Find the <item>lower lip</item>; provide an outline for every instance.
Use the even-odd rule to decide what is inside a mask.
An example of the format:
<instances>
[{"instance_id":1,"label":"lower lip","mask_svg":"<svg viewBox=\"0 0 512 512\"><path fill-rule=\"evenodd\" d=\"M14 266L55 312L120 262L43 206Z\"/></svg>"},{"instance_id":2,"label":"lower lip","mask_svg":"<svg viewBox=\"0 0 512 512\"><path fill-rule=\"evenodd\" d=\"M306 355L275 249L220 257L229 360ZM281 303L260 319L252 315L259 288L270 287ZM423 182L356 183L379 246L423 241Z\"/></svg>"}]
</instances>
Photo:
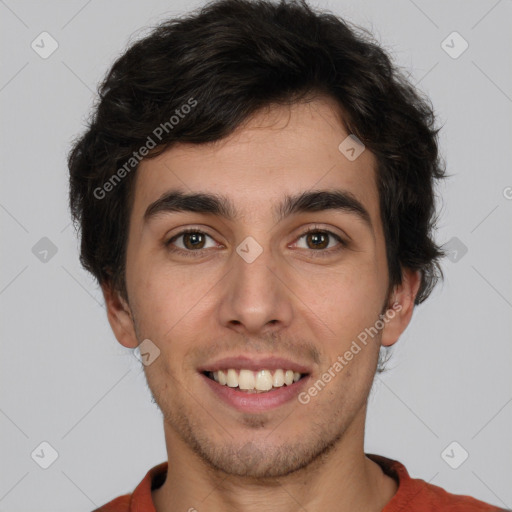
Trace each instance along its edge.
<instances>
[{"instance_id":1,"label":"lower lip","mask_svg":"<svg viewBox=\"0 0 512 512\"><path fill-rule=\"evenodd\" d=\"M302 378L298 381L288 386L284 384L282 387L263 393L250 393L242 391L236 388L232 388L226 385L222 385L202 374L200 374L210 388L219 398L232 407L242 412L256 413L273 409L293 400L297 400L298 395L308 379L308 376Z\"/></svg>"}]
</instances>

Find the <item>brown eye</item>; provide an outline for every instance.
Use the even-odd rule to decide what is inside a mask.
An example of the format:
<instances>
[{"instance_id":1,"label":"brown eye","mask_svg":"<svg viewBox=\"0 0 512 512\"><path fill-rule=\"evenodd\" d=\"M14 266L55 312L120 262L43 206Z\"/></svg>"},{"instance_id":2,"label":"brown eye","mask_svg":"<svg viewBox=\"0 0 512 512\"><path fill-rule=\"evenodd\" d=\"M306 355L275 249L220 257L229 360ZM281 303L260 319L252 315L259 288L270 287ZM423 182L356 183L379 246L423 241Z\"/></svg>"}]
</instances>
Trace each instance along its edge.
<instances>
[{"instance_id":1,"label":"brown eye","mask_svg":"<svg viewBox=\"0 0 512 512\"><path fill-rule=\"evenodd\" d=\"M297 248L308 250L313 257L327 257L337 253L349 245L338 235L330 231L320 229L315 227L308 230L300 236L294 244Z\"/></svg>"},{"instance_id":2,"label":"brown eye","mask_svg":"<svg viewBox=\"0 0 512 512\"><path fill-rule=\"evenodd\" d=\"M328 246L329 242L329 234L320 231L318 232L314 232L306 234L307 245L308 243L309 248L314 249L324 249Z\"/></svg>"},{"instance_id":3,"label":"brown eye","mask_svg":"<svg viewBox=\"0 0 512 512\"><path fill-rule=\"evenodd\" d=\"M181 236L183 236L184 246L188 249L202 249L204 245L205 241L203 234L198 232L194 232L192 233L186 233Z\"/></svg>"},{"instance_id":4,"label":"brown eye","mask_svg":"<svg viewBox=\"0 0 512 512\"><path fill-rule=\"evenodd\" d=\"M196 229L189 229L179 233L165 243L166 247L173 252L177 252L188 255L197 255L193 253L200 253L205 249L216 247L216 245L210 235ZM209 247L206 246L208 238L212 240L213 242Z\"/></svg>"}]
</instances>

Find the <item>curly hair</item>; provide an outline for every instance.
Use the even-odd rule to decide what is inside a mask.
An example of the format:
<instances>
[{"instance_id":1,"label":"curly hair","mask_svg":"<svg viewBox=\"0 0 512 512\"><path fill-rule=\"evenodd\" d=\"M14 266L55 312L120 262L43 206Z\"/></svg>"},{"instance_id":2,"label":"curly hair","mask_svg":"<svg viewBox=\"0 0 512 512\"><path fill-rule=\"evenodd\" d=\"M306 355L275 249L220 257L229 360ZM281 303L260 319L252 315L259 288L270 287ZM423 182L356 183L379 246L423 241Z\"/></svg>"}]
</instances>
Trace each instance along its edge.
<instances>
[{"instance_id":1,"label":"curly hair","mask_svg":"<svg viewBox=\"0 0 512 512\"><path fill-rule=\"evenodd\" d=\"M81 237L80 262L102 283L110 283L126 298L125 265L128 224L137 165L141 158L150 158L169 148L174 142L204 143L224 139L259 109L272 105L292 104L312 95L332 97L340 107L346 129L358 137L375 156L381 216L384 230L390 286L402 283L403 268L421 271L421 284L415 300L417 305L426 299L442 274L438 259L445 254L432 238L436 220L434 182L446 175L438 149L438 129L431 102L411 84L369 32L353 25L328 12L315 11L303 0L273 2L269 0L221 0L210 3L193 13L161 23L118 58L99 87L99 97L85 132L73 145L68 158L70 177L70 208Z\"/></svg>"}]
</instances>

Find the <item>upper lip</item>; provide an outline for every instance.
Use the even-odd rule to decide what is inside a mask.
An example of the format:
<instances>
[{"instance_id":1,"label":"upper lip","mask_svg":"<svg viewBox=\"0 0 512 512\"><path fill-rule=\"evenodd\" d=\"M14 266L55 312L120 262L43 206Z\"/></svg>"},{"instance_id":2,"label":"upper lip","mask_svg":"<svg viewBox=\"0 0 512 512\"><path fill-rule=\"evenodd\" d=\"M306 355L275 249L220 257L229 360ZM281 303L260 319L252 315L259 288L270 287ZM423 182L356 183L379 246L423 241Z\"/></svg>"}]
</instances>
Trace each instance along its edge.
<instances>
[{"instance_id":1,"label":"upper lip","mask_svg":"<svg viewBox=\"0 0 512 512\"><path fill-rule=\"evenodd\" d=\"M198 372L214 372L219 370L234 369L246 369L254 371L265 370L275 370L279 369L290 370L303 374L308 374L312 372L309 367L286 358L269 356L270 357L257 358L245 356L236 356L234 357L226 357L204 365L198 368Z\"/></svg>"}]
</instances>

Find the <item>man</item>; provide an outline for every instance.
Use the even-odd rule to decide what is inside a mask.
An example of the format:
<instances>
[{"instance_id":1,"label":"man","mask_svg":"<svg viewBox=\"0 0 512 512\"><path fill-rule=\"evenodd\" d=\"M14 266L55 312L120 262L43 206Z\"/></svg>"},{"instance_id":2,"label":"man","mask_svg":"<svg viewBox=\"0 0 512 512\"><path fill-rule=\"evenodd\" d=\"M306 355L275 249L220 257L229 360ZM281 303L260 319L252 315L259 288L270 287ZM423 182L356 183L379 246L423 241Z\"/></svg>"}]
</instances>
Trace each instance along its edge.
<instances>
[{"instance_id":1,"label":"man","mask_svg":"<svg viewBox=\"0 0 512 512\"><path fill-rule=\"evenodd\" d=\"M363 452L367 400L382 350L395 344L408 324L415 305L425 301L440 275L438 260L443 254L431 237L435 221L434 185L445 174L440 161L432 109L394 68L386 54L368 37L332 15L315 12L304 3L226 0L210 4L196 14L164 23L119 58L103 83L92 124L70 153L71 209L81 228L81 262L101 283L111 327L122 346L140 350L149 387L163 415L168 461L150 470L135 491L97 509L103 511L297 511L499 510L474 498L458 496L409 476L402 463Z\"/></svg>"}]
</instances>

